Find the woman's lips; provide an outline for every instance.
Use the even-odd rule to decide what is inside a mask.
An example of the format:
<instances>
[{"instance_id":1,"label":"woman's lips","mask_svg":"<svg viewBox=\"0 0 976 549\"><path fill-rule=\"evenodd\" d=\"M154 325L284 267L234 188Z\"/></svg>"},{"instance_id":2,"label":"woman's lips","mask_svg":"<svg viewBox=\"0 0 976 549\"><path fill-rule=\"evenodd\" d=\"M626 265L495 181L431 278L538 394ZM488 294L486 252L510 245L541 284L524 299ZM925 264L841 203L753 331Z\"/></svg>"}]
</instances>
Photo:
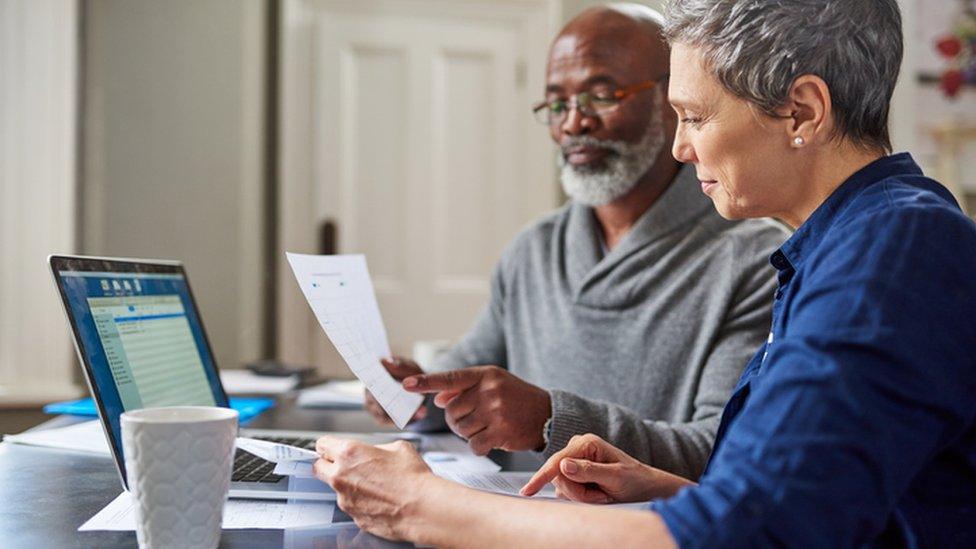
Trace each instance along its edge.
<instances>
[{"instance_id":1,"label":"woman's lips","mask_svg":"<svg viewBox=\"0 0 976 549\"><path fill-rule=\"evenodd\" d=\"M713 180L702 180L700 181L703 194L704 193L707 194L710 189L717 185L717 181Z\"/></svg>"}]
</instances>

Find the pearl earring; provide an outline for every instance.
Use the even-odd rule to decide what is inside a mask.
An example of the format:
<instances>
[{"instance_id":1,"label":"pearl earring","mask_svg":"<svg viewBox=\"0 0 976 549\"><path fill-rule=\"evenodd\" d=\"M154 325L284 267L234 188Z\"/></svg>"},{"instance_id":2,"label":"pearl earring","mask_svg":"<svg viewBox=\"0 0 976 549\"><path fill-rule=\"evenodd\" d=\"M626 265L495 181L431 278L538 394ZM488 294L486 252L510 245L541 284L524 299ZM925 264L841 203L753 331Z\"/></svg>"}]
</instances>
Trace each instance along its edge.
<instances>
[{"instance_id":1,"label":"pearl earring","mask_svg":"<svg viewBox=\"0 0 976 549\"><path fill-rule=\"evenodd\" d=\"M802 146L806 143L805 142L804 138L800 136L796 136L793 141L795 146Z\"/></svg>"}]
</instances>

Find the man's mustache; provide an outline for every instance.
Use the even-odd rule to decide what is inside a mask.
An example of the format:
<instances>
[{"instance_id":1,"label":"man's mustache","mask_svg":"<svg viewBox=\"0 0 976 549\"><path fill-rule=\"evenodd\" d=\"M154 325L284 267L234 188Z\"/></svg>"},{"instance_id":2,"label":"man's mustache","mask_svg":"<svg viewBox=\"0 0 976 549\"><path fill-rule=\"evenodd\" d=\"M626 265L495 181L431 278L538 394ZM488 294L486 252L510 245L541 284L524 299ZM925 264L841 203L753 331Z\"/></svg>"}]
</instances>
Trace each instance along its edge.
<instances>
[{"instance_id":1,"label":"man's mustache","mask_svg":"<svg viewBox=\"0 0 976 549\"><path fill-rule=\"evenodd\" d=\"M589 147L605 149L614 154L620 155L626 152L627 145L619 141L607 140L603 140L587 136L581 136L567 138L560 146L563 157L567 156L577 149L585 147Z\"/></svg>"}]
</instances>

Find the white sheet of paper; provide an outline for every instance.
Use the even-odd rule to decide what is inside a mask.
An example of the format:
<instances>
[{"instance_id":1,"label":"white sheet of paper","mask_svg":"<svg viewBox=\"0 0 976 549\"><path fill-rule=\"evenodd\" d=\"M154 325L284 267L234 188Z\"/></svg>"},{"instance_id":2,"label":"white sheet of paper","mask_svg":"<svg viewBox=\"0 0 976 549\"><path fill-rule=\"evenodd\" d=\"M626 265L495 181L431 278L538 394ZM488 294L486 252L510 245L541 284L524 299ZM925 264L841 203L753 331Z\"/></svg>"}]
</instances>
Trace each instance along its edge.
<instances>
[{"instance_id":1,"label":"white sheet of paper","mask_svg":"<svg viewBox=\"0 0 976 549\"><path fill-rule=\"evenodd\" d=\"M225 503L222 529L283 529L288 528L322 526L331 524L335 508L333 503L297 501L290 502L270 500L241 500L231 499ZM134 531L136 527L134 500L128 492L123 492L94 516L79 527L78 531L110 530L115 531Z\"/></svg>"},{"instance_id":2,"label":"white sheet of paper","mask_svg":"<svg viewBox=\"0 0 976 549\"><path fill-rule=\"evenodd\" d=\"M273 471L273 474L296 477L314 477L313 468L314 462L308 461L286 461L284 462L277 463Z\"/></svg>"},{"instance_id":3,"label":"white sheet of paper","mask_svg":"<svg viewBox=\"0 0 976 549\"><path fill-rule=\"evenodd\" d=\"M479 473L492 473L500 471L501 467L487 457L463 454L443 452L429 452L422 455L424 459L434 473L443 476L442 473L458 472ZM298 477L313 477L313 463L309 461L279 461L274 470L274 474Z\"/></svg>"},{"instance_id":4,"label":"white sheet of paper","mask_svg":"<svg viewBox=\"0 0 976 549\"><path fill-rule=\"evenodd\" d=\"M248 370L225 370L221 369L219 373L222 384L227 394L283 394L293 389L299 384L298 376L279 377L258 375Z\"/></svg>"},{"instance_id":5,"label":"white sheet of paper","mask_svg":"<svg viewBox=\"0 0 976 549\"><path fill-rule=\"evenodd\" d=\"M345 408L361 408L365 403L364 384L358 380L350 380L348 381L332 381L299 391L296 403L299 407L320 408L340 407Z\"/></svg>"},{"instance_id":6,"label":"white sheet of paper","mask_svg":"<svg viewBox=\"0 0 976 549\"><path fill-rule=\"evenodd\" d=\"M354 374L360 379L399 428L403 429L423 400L422 395L409 393L382 366L379 359L391 356L387 336L368 271L365 255L309 255L286 253L287 257L301 289L322 328Z\"/></svg>"},{"instance_id":7,"label":"white sheet of paper","mask_svg":"<svg viewBox=\"0 0 976 549\"><path fill-rule=\"evenodd\" d=\"M424 434L420 435L421 450L425 452L437 451L471 455L475 455L466 441L452 433L438 433L434 434Z\"/></svg>"},{"instance_id":8,"label":"white sheet of paper","mask_svg":"<svg viewBox=\"0 0 976 549\"><path fill-rule=\"evenodd\" d=\"M318 454L314 451L283 444L243 437L237 437L236 442L237 448L253 454L265 460L276 463L295 461L314 461L318 459Z\"/></svg>"},{"instance_id":9,"label":"white sheet of paper","mask_svg":"<svg viewBox=\"0 0 976 549\"><path fill-rule=\"evenodd\" d=\"M82 451L107 456L112 456L99 420L92 420L63 427L37 430L14 435L7 435L2 439L6 442L62 449Z\"/></svg>"},{"instance_id":10,"label":"white sheet of paper","mask_svg":"<svg viewBox=\"0 0 976 549\"><path fill-rule=\"evenodd\" d=\"M432 451L423 453L424 460L436 474L450 471L480 473L491 473L501 471L501 466L485 456L478 456L471 453L463 453Z\"/></svg>"},{"instance_id":11,"label":"white sheet of paper","mask_svg":"<svg viewBox=\"0 0 976 549\"><path fill-rule=\"evenodd\" d=\"M529 472L502 472L486 473L455 471L448 471L438 475L444 478L477 489L490 492L509 495L519 496L519 491L535 473ZM533 497L542 498L556 498L555 487L549 483Z\"/></svg>"}]
</instances>

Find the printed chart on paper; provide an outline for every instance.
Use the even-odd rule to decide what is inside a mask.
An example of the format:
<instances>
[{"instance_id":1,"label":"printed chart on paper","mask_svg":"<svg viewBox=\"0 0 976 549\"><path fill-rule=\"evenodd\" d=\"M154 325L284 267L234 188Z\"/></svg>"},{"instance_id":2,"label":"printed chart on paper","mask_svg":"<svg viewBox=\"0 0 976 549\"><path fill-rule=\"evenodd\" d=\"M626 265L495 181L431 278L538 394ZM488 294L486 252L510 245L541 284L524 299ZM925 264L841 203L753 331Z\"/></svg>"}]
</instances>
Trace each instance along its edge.
<instances>
[{"instance_id":1,"label":"printed chart on paper","mask_svg":"<svg viewBox=\"0 0 976 549\"><path fill-rule=\"evenodd\" d=\"M354 374L360 379L399 428L403 428L423 401L423 396L406 392L398 382L392 378L382 365L380 359L391 355L387 336L368 271L365 255L334 255L330 256L287 253L287 257L302 291L322 328Z\"/></svg>"}]
</instances>

